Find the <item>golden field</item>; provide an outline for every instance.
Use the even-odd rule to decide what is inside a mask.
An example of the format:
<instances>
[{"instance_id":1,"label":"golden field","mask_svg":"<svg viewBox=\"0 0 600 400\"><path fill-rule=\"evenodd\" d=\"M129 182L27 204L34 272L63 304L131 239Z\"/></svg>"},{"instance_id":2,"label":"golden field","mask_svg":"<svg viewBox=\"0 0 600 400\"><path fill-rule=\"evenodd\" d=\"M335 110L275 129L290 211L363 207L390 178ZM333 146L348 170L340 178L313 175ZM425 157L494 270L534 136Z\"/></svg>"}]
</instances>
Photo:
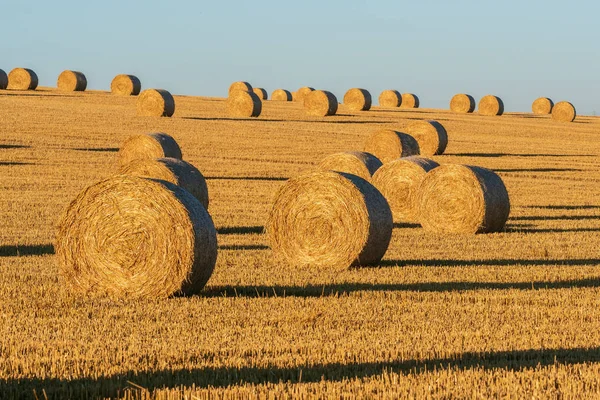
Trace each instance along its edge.
<instances>
[{"instance_id":1,"label":"golden field","mask_svg":"<svg viewBox=\"0 0 600 400\"><path fill-rule=\"evenodd\" d=\"M225 115L225 99L177 96L174 118L136 117L135 98L118 97L102 92L59 94L45 89L34 92L0 91L0 398L155 398L178 399L251 397L388 398L506 397L511 398L596 398L600 396L600 146L600 118L580 116L572 123L557 123L547 116L511 112L500 117L454 114L447 110L374 108L365 112L349 112L342 104L336 116L324 118L307 117L300 104L265 101L259 119L231 119ZM492 169L501 175L511 196L511 213L505 233L473 236L427 234L415 225L396 225L389 249L380 266L339 271L315 268L298 269L275 260L263 231L273 196L286 179L308 170L333 151L361 150L364 140L376 128L403 128L416 119L436 119L446 127L450 141L445 155L433 158L439 162L472 164ZM52 244L58 215L84 187L117 172L117 148L131 134L155 131L170 133L180 144L184 159L196 165L208 180L211 214L218 230L219 255L215 272L202 295L161 300L118 301L80 298L67 291L57 272Z\"/></svg>"}]
</instances>

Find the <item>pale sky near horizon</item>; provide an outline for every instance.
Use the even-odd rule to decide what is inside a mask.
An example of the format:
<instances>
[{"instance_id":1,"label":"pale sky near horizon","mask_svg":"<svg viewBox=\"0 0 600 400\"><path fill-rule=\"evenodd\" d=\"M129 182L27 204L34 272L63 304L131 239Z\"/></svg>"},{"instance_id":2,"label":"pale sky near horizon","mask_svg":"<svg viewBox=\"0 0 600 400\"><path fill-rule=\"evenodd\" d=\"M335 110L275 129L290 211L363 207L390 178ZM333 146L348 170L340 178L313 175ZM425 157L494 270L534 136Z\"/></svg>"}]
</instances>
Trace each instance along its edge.
<instances>
[{"instance_id":1,"label":"pale sky near horizon","mask_svg":"<svg viewBox=\"0 0 600 400\"><path fill-rule=\"evenodd\" d=\"M174 94L224 96L231 81L245 80L270 92L281 87L292 91L306 85L331 91L341 100L346 90L352 87L364 87L376 98L385 88L418 94L423 107L448 108L449 99L456 93L470 93L477 99L486 94L495 94L503 99L507 111L531 111L531 101L540 96L571 101L582 115L600 114L600 25L598 21L600 1L506 0L500 2L464 0L447 1L347 0L286 2L273 0L255 1L145 1L3 0L1 34L3 39L0 69L8 71L17 66L35 69L43 86L54 86L61 70L70 69L84 71L90 89L109 89L111 79L120 72L138 75L144 88L165 88Z\"/></svg>"}]
</instances>

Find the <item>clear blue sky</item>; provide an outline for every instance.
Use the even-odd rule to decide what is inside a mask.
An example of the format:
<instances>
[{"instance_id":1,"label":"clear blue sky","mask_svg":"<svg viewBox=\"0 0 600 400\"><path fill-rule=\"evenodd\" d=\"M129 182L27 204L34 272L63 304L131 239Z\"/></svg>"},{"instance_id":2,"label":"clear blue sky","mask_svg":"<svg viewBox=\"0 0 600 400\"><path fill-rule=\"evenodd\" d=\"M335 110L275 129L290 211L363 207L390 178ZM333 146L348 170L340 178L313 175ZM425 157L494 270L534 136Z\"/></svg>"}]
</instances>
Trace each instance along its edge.
<instances>
[{"instance_id":1,"label":"clear blue sky","mask_svg":"<svg viewBox=\"0 0 600 400\"><path fill-rule=\"evenodd\" d=\"M0 32L2 54L0 68L7 71L17 66L30 67L37 72L41 85L52 86L63 69L80 70L86 74L90 89L108 89L113 76L119 73L136 74L144 87L164 88L175 94L225 96L229 83L236 80L246 80L269 91L279 87L295 90L305 85L332 91L340 100L348 87L368 88L375 98L383 88L418 94L424 107L446 107L453 94L466 91L478 98L489 93L501 96L508 111L530 111L531 101L540 96L572 101L580 114L600 113L600 1L535 0L471 1L384 0L380 1L332 0L197 1L193 0L168 1L2 0Z\"/></svg>"}]
</instances>

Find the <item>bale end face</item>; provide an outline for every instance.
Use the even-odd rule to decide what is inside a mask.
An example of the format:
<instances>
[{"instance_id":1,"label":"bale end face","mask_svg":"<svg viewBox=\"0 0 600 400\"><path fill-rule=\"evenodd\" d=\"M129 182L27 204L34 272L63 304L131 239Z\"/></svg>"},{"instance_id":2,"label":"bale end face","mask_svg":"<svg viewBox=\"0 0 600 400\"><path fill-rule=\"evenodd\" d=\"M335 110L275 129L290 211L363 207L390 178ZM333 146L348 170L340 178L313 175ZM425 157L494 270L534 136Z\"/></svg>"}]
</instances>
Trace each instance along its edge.
<instances>
[{"instance_id":1,"label":"bale end face","mask_svg":"<svg viewBox=\"0 0 600 400\"><path fill-rule=\"evenodd\" d=\"M228 95L230 95L234 92L239 90L244 91L253 91L253 88L251 84L247 82L243 81L239 81L231 84L228 90Z\"/></svg>"},{"instance_id":2,"label":"bale end face","mask_svg":"<svg viewBox=\"0 0 600 400\"><path fill-rule=\"evenodd\" d=\"M271 96L271 100L274 101L286 101L284 102L292 101L293 97L291 93L287 90L283 89L277 89L272 92Z\"/></svg>"},{"instance_id":3,"label":"bale end face","mask_svg":"<svg viewBox=\"0 0 600 400\"><path fill-rule=\"evenodd\" d=\"M247 118L250 117L256 117L260 116L262 109L262 102L257 95L253 92L242 91L238 90L231 93L226 101L227 114L233 117Z\"/></svg>"},{"instance_id":4,"label":"bale end face","mask_svg":"<svg viewBox=\"0 0 600 400\"><path fill-rule=\"evenodd\" d=\"M368 138L363 150L368 153L372 154L385 164L396 159L403 157L415 156L420 154L418 143L415 138L408 134L388 129L384 129L373 132Z\"/></svg>"},{"instance_id":5,"label":"bale end face","mask_svg":"<svg viewBox=\"0 0 600 400\"><path fill-rule=\"evenodd\" d=\"M306 95L304 99L304 109L308 115L323 117L327 116L336 115L338 108L338 102L336 97L330 92L322 90L314 90Z\"/></svg>"},{"instance_id":6,"label":"bale end face","mask_svg":"<svg viewBox=\"0 0 600 400\"><path fill-rule=\"evenodd\" d=\"M57 86L58 90L63 91L69 92L78 91L85 91L87 87L87 80L85 76L82 72L77 71L65 70L59 76L57 82Z\"/></svg>"},{"instance_id":7,"label":"bale end face","mask_svg":"<svg viewBox=\"0 0 600 400\"><path fill-rule=\"evenodd\" d=\"M306 95L311 92L315 90L314 88L305 86L300 88L295 92L293 94L293 101L298 101L303 102Z\"/></svg>"},{"instance_id":8,"label":"bale end face","mask_svg":"<svg viewBox=\"0 0 600 400\"><path fill-rule=\"evenodd\" d=\"M448 137L447 132L443 125L437 121L431 120L425 120L423 121L416 121L408 126L405 131L417 141L420 155L428 156L439 155L443 154L448 144Z\"/></svg>"},{"instance_id":9,"label":"bale end face","mask_svg":"<svg viewBox=\"0 0 600 400\"><path fill-rule=\"evenodd\" d=\"M122 74L115 76L111 83L111 93L116 95L127 96L136 96L140 94L141 88L141 83L139 79L133 75Z\"/></svg>"},{"instance_id":10,"label":"bale end face","mask_svg":"<svg viewBox=\"0 0 600 400\"><path fill-rule=\"evenodd\" d=\"M370 109L372 101L371 94L366 89L356 88L352 88L345 93L343 100L344 105L348 107L351 111L366 111Z\"/></svg>"},{"instance_id":11,"label":"bale end face","mask_svg":"<svg viewBox=\"0 0 600 400\"><path fill-rule=\"evenodd\" d=\"M168 91L161 89L146 89L138 96L137 103L137 114L140 116L170 117L175 113L175 102L173 96Z\"/></svg>"},{"instance_id":12,"label":"bale end face","mask_svg":"<svg viewBox=\"0 0 600 400\"><path fill-rule=\"evenodd\" d=\"M258 96L261 101L264 100L268 100L268 95L267 91L263 88L253 88L253 92Z\"/></svg>"},{"instance_id":13,"label":"bale end face","mask_svg":"<svg viewBox=\"0 0 600 400\"><path fill-rule=\"evenodd\" d=\"M381 161L372 154L363 152L344 152L332 154L324 158L319 164L319 168L323 170L328 170L342 173L346 173L358 176L370 182L372 176L382 165Z\"/></svg>"},{"instance_id":14,"label":"bale end face","mask_svg":"<svg viewBox=\"0 0 600 400\"><path fill-rule=\"evenodd\" d=\"M415 94L409 93L405 93L401 95L402 99L400 107L403 108L419 108L420 104L420 100L419 99Z\"/></svg>"},{"instance_id":15,"label":"bale end face","mask_svg":"<svg viewBox=\"0 0 600 400\"><path fill-rule=\"evenodd\" d=\"M379 99L379 105L383 107L387 107L394 108L400 107L402 103L402 95L396 90L385 90L380 94Z\"/></svg>"},{"instance_id":16,"label":"bale end face","mask_svg":"<svg viewBox=\"0 0 600 400\"><path fill-rule=\"evenodd\" d=\"M544 97L541 97L537 99L532 103L532 112L535 114L540 115L544 115L551 114L554 106L554 104L552 100L548 98Z\"/></svg>"},{"instance_id":17,"label":"bale end face","mask_svg":"<svg viewBox=\"0 0 600 400\"><path fill-rule=\"evenodd\" d=\"M165 133L151 133L147 134L133 135L125 140L120 149L118 155L119 165L124 166L135 160L144 159L148 159L152 160L164 157L182 159L182 153L180 147L173 137Z\"/></svg>"},{"instance_id":18,"label":"bale end face","mask_svg":"<svg viewBox=\"0 0 600 400\"><path fill-rule=\"evenodd\" d=\"M499 97L492 95L487 95L480 99L478 107L478 111L480 115L491 116L501 116L504 112L504 106L503 102Z\"/></svg>"},{"instance_id":19,"label":"bale end face","mask_svg":"<svg viewBox=\"0 0 600 400\"><path fill-rule=\"evenodd\" d=\"M574 106L569 102L565 101L561 101L555 105L552 111L552 116L553 120L564 122L573 122L576 117L576 110Z\"/></svg>"},{"instance_id":20,"label":"bale end face","mask_svg":"<svg viewBox=\"0 0 600 400\"><path fill-rule=\"evenodd\" d=\"M450 102L450 107L451 111L458 113L473 113L475 109L476 105L475 99L471 95L465 94L458 94L453 96Z\"/></svg>"},{"instance_id":21,"label":"bale end face","mask_svg":"<svg viewBox=\"0 0 600 400\"><path fill-rule=\"evenodd\" d=\"M8 78L8 84L7 88L14 90L35 90L38 85L38 78L34 71L30 69L24 68L15 68L9 73Z\"/></svg>"}]
</instances>

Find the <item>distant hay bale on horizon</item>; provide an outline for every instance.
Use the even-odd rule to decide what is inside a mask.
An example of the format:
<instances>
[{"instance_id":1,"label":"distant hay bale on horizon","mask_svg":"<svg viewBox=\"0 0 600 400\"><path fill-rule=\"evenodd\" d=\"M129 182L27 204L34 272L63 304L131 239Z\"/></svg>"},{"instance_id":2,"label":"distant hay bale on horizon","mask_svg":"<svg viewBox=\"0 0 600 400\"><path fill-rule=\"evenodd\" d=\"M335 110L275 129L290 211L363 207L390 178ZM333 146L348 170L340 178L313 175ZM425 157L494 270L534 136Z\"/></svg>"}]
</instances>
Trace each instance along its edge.
<instances>
[{"instance_id":1,"label":"distant hay bale on horizon","mask_svg":"<svg viewBox=\"0 0 600 400\"><path fill-rule=\"evenodd\" d=\"M328 171L311 173L290 179L281 187L277 194L268 219L266 231L274 254L294 266L312 266L344 269L351 266L375 264L379 262L387 250L391 238L393 223L391 212L386 201L378 190L365 180L355 175Z\"/></svg>"},{"instance_id":2,"label":"distant hay bale on horizon","mask_svg":"<svg viewBox=\"0 0 600 400\"><path fill-rule=\"evenodd\" d=\"M492 95L486 95L480 99L478 107L478 111L480 115L491 116L501 116L504 112L504 106L503 102L499 97Z\"/></svg>"},{"instance_id":3,"label":"distant hay bale on horizon","mask_svg":"<svg viewBox=\"0 0 600 400\"><path fill-rule=\"evenodd\" d=\"M534 114L543 115L551 114L554 106L554 104L552 100L546 97L538 97L532 104L532 111Z\"/></svg>"},{"instance_id":4,"label":"distant hay bale on horizon","mask_svg":"<svg viewBox=\"0 0 600 400\"><path fill-rule=\"evenodd\" d=\"M182 159L182 153L178 144L174 138L167 133L160 133L139 134L131 136L124 141L118 153L118 162L120 166L124 166L135 160L144 159L148 159L171 158Z\"/></svg>"},{"instance_id":5,"label":"distant hay bale on horizon","mask_svg":"<svg viewBox=\"0 0 600 400\"><path fill-rule=\"evenodd\" d=\"M256 94L252 91L236 90L230 93L226 101L226 108L228 116L244 118L255 117L261 116L262 108L262 102Z\"/></svg>"},{"instance_id":6,"label":"distant hay bale on horizon","mask_svg":"<svg viewBox=\"0 0 600 400\"><path fill-rule=\"evenodd\" d=\"M439 166L427 173L419 189L419 217L422 227L427 231L437 233L462 233L467 234L499 232L503 230L510 212L510 202L507 190L501 178L494 172L480 167L448 164Z\"/></svg>"},{"instance_id":7,"label":"distant hay bale on horizon","mask_svg":"<svg viewBox=\"0 0 600 400\"><path fill-rule=\"evenodd\" d=\"M304 98L304 109L308 115L323 117L327 116L336 115L338 108L338 101L335 95L330 92L323 90L315 90L308 93Z\"/></svg>"},{"instance_id":8,"label":"distant hay bale on horizon","mask_svg":"<svg viewBox=\"0 0 600 400\"><path fill-rule=\"evenodd\" d=\"M476 103L474 97L468 94L457 94L453 96L450 102L450 107L451 111L459 113L473 113L476 107Z\"/></svg>"},{"instance_id":9,"label":"distant hay bale on horizon","mask_svg":"<svg viewBox=\"0 0 600 400\"><path fill-rule=\"evenodd\" d=\"M417 141L420 155L428 156L439 155L443 154L448 144L448 137L447 132L443 125L437 121L433 120L420 120L422 121L417 121L407 126L404 131L413 137Z\"/></svg>"},{"instance_id":10,"label":"distant hay bale on horizon","mask_svg":"<svg viewBox=\"0 0 600 400\"><path fill-rule=\"evenodd\" d=\"M268 100L268 95L267 91L263 88L253 88L253 92L258 96L261 101L264 100Z\"/></svg>"},{"instance_id":11,"label":"distant hay bale on horizon","mask_svg":"<svg viewBox=\"0 0 600 400\"><path fill-rule=\"evenodd\" d=\"M132 75L123 74L119 74L112 79L111 86L111 93L116 95L127 96L136 96L140 94L141 90L141 82L136 76Z\"/></svg>"},{"instance_id":12,"label":"distant hay bale on horizon","mask_svg":"<svg viewBox=\"0 0 600 400\"><path fill-rule=\"evenodd\" d=\"M394 218L394 222L401 223L414 223L419 222L418 216L419 210L419 187L427 172L439 166L437 162L426 158L413 156L394 160L382 166L373 176L372 183L382 194L388 202Z\"/></svg>"},{"instance_id":13,"label":"distant hay bale on horizon","mask_svg":"<svg viewBox=\"0 0 600 400\"><path fill-rule=\"evenodd\" d=\"M7 89L16 90L35 90L37 87L39 82L38 77L34 71L30 69L26 68L14 68L8 75L8 84Z\"/></svg>"},{"instance_id":14,"label":"distant hay bale on horizon","mask_svg":"<svg viewBox=\"0 0 600 400\"><path fill-rule=\"evenodd\" d=\"M370 92L368 90L360 88L352 88L347 91L344 96L343 100L343 104L351 110L356 111L366 111L370 109L372 104L372 100Z\"/></svg>"},{"instance_id":15,"label":"distant hay bale on horizon","mask_svg":"<svg viewBox=\"0 0 600 400\"><path fill-rule=\"evenodd\" d=\"M271 96L271 100L274 101L286 101L284 102L292 101L292 96L291 92L285 89L277 89L272 92Z\"/></svg>"},{"instance_id":16,"label":"distant hay bale on horizon","mask_svg":"<svg viewBox=\"0 0 600 400\"><path fill-rule=\"evenodd\" d=\"M379 96L378 101L380 106L385 107L396 108L401 106L402 102L402 95L396 90L383 90Z\"/></svg>"},{"instance_id":17,"label":"distant hay bale on horizon","mask_svg":"<svg viewBox=\"0 0 600 400\"><path fill-rule=\"evenodd\" d=\"M382 166L382 162L375 156L369 153L356 151L344 152L331 154L324 158L318 165L320 169L333 171L343 173L347 173L358 176L368 181L370 181L373 174Z\"/></svg>"},{"instance_id":18,"label":"distant hay bale on horizon","mask_svg":"<svg viewBox=\"0 0 600 400\"><path fill-rule=\"evenodd\" d=\"M83 190L65 210L59 222L55 245L60 274L69 288L83 296L107 295L112 298L163 298L178 294L190 295L200 292L212 274L217 258L217 240L215 227L206 209L186 190L169 182L122 175L118 175L92 185Z\"/></svg>"},{"instance_id":19,"label":"distant hay bale on horizon","mask_svg":"<svg viewBox=\"0 0 600 400\"><path fill-rule=\"evenodd\" d=\"M154 159L137 159L119 167L119 174L162 180L172 183L181 187L189 192L208 210L209 202L208 190L205 178L199 170L191 164L178 158L165 157Z\"/></svg>"},{"instance_id":20,"label":"distant hay bale on horizon","mask_svg":"<svg viewBox=\"0 0 600 400\"><path fill-rule=\"evenodd\" d=\"M4 90L7 89L8 85L8 76L4 70L0 69L0 90Z\"/></svg>"},{"instance_id":21,"label":"distant hay bale on horizon","mask_svg":"<svg viewBox=\"0 0 600 400\"><path fill-rule=\"evenodd\" d=\"M61 91L71 92L76 91L85 91L87 87L87 80L85 76L82 72L69 70L64 70L59 76L57 80L57 89Z\"/></svg>"},{"instance_id":22,"label":"distant hay bale on horizon","mask_svg":"<svg viewBox=\"0 0 600 400\"><path fill-rule=\"evenodd\" d=\"M410 134L389 129L381 129L374 132L367 138L363 150L368 153L372 154L380 160L384 164L399 158L419 155L420 151L418 146L418 142Z\"/></svg>"},{"instance_id":23,"label":"distant hay bale on horizon","mask_svg":"<svg viewBox=\"0 0 600 400\"><path fill-rule=\"evenodd\" d=\"M572 103L565 101L561 101L554 106L552 112L552 119L563 122L573 122L576 117L576 110Z\"/></svg>"},{"instance_id":24,"label":"distant hay bale on horizon","mask_svg":"<svg viewBox=\"0 0 600 400\"><path fill-rule=\"evenodd\" d=\"M420 104L420 100L419 99L415 94L409 93L404 93L400 96L402 96L402 100L400 106L402 108L413 108L411 109L419 108Z\"/></svg>"},{"instance_id":25,"label":"distant hay bale on horizon","mask_svg":"<svg viewBox=\"0 0 600 400\"><path fill-rule=\"evenodd\" d=\"M293 101L298 101L303 102L307 94L315 90L314 88L306 86L300 88L295 92L293 94Z\"/></svg>"},{"instance_id":26,"label":"distant hay bale on horizon","mask_svg":"<svg viewBox=\"0 0 600 400\"><path fill-rule=\"evenodd\" d=\"M251 92L253 89L252 85L250 83L243 81L236 81L238 82L233 82L230 86L228 90L228 95L231 95L231 93L238 90L247 91Z\"/></svg>"},{"instance_id":27,"label":"distant hay bale on horizon","mask_svg":"<svg viewBox=\"0 0 600 400\"><path fill-rule=\"evenodd\" d=\"M170 92L162 89L146 89L138 96L137 103L137 116L171 117L175 111L175 102L173 97Z\"/></svg>"}]
</instances>

